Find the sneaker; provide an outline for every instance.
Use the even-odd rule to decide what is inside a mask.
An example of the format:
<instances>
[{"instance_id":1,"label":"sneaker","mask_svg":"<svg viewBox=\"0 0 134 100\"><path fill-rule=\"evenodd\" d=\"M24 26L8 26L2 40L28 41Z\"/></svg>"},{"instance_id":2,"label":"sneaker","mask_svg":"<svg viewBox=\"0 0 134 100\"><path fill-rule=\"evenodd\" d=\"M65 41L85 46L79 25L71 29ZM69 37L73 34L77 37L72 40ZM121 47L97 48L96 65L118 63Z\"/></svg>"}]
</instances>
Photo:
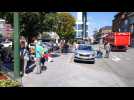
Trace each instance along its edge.
<instances>
[{"instance_id":1,"label":"sneaker","mask_svg":"<svg viewBox=\"0 0 134 100\"><path fill-rule=\"evenodd\" d=\"M25 74L24 73L24 77L27 77L29 75Z\"/></svg>"}]
</instances>

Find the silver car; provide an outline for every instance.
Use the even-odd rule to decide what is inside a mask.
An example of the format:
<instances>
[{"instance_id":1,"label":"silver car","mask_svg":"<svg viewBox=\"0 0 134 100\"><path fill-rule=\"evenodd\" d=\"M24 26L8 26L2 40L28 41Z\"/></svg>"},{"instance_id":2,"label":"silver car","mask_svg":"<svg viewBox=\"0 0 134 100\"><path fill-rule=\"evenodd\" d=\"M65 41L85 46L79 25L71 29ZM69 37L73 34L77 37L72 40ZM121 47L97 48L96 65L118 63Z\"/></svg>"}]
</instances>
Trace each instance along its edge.
<instances>
[{"instance_id":1,"label":"silver car","mask_svg":"<svg viewBox=\"0 0 134 100\"><path fill-rule=\"evenodd\" d=\"M85 61L92 62L94 65L95 61L95 51L94 51L92 46L90 45L84 44L80 44L78 48L78 49L75 50L74 55L74 62L79 61Z\"/></svg>"}]
</instances>

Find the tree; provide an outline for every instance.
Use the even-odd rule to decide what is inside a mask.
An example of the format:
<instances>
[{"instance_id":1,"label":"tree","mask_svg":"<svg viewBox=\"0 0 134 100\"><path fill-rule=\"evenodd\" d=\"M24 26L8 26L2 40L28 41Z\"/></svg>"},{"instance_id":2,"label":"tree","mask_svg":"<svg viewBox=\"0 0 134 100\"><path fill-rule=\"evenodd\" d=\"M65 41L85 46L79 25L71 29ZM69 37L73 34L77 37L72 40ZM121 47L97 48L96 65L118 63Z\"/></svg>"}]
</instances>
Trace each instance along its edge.
<instances>
[{"instance_id":1,"label":"tree","mask_svg":"<svg viewBox=\"0 0 134 100\"><path fill-rule=\"evenodd\" d=\"M10 23L13 27L13 12L0 12L0 18L7 20L6 21L6 23Z\"/></svg>"},{"instance_id":2,"label":"tree","mask_svg":"<svg viewBox=\"0 0 134 100\"><path fill-rule=\"evenodd\" d=\"M57 13L55 25L56 28L55 29L56 33L58 34L61 39L62 39L62 38L66 40L67 43L69 39L74 37L75 29L74 31L75 22L75 18L73 16L68 13Z\"/></svg>"},{"instance_id":3,"label":"tree","mask_svg":"<svg viewBox=\"0 0 134 100\"><path fill-rule=\"evenodd\" d=\"M44 20L44 18L46 21L47 19L45 19L46 12L19 12L20 20L20 34L23 35L28 38L29 41L31 41L31 38L34 37L38 36L38 34L43 32L45 30L44 26L45 28L44 22L43 24ZM7 22L5 23L10 23L13 27L13 12L0 12L0 18L2 18L6 20Z\"/></svg>"},{"instance_id":4,"label":"tree","mask_svg":"<svg viewBox=\"0 0 134 100\"><path fill-rule=\"evenodd\" d=\"M96 28L94 31L94 35L93 35L95 39L95 40L99 41L101 37L101 32L99 32Z\"/></svg>"},{"instance_id":5,"label":"tree","mask_svg":"<svg viewBox=\"0 0 134 100\"><path fill-rule=\"evenodd\" d=\"M32 37L34 37L38 36L39 32L41 31L40 22L40 17L38 13L34 12L22 12L18 15L20 15L20 31L21 35L26 36L24 37L28 37L28 40L31 41Z\"/></svg>"},{"instance_id":6,"label":"tree","mask_svg":"<svg viewBox=\"0 0 134 100\"><path fill-rule=\"evenodd\" d=\"M32 37L37 37L38 35L43 33L44 32L48 32L52 31L54 25L55 13L51 12L52 13L40 12L27 12L29 13L25 12L21 13L23 12L20 13L21 19L20 21L21 25L21 33L25 36L29 38L27 39L31 41Z\"/></svg>"},{"instance_id":7,"label":"tree","mask_svg":"<svg viewBox=\"0 0 134 100\"><path fill-rule=\"evenodd\" d=\"M34 37L38 36L40 33L47 32L56 32L59 36L59 37L64 39L67 40L74 37L74 32L75 34L74 28L75 22L75 18L68 13L63 13L47 12L19 12L20 20L20 31L21 35L23 35L28 38L29 41L31 41L31 38ZM9 22L7 23L11 23L13 27L13 12L0 12L0 17L5 19Z\"/></svg>"}]
</instances>

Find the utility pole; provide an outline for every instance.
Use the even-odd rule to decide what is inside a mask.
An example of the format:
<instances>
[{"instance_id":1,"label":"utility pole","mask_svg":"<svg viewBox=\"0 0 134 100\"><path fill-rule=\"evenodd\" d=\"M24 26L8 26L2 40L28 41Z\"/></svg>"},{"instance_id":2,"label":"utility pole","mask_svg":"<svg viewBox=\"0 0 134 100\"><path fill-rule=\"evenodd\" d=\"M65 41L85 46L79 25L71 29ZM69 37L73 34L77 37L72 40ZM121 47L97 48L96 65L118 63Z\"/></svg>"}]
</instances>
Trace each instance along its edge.
<instances>
[{"instance_id":1,"label":"utility pole","mask_svg":"<svg viewBox=\"0 0 134 100\"><path fill-rule=\"evenodd\" d=\"M20 47L19 34L19 14L16 12L14 12L14 35L13 33L14 39L14 45L13 43L14 47L14 75L15 79L19 78L20 76L20 49L19 51Z\"/></svg>"},{"instance_id":2,"label":"utility pole","mask_svg":"<svg viewBox=\"0 0 134 100\"><path fill-rule=\"evenodd\" d=\"M85 12L82 13L83 26L82 39L85 37L86 39L87 36L86 31L86 27L87 17L87 13Z\"/></svg>"}]
</instances>

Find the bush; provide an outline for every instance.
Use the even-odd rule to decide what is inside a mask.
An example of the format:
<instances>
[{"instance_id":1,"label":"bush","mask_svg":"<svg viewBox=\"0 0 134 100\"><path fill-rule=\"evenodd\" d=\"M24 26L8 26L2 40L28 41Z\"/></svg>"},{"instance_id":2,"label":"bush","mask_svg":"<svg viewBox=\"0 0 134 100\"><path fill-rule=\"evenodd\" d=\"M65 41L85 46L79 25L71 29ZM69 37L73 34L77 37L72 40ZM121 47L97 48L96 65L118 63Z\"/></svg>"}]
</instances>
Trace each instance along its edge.
<instances>
[{"instance_id":1,"label":"bush","mask_svg":"<svg viewBox=\"0 0 134 100\"><path fill-rule=\"evenodd\" d=\"M21 86L19 82L18 81L10 80L0 80L0 87L20 87Z\"/></svg>"}]
</instances>

